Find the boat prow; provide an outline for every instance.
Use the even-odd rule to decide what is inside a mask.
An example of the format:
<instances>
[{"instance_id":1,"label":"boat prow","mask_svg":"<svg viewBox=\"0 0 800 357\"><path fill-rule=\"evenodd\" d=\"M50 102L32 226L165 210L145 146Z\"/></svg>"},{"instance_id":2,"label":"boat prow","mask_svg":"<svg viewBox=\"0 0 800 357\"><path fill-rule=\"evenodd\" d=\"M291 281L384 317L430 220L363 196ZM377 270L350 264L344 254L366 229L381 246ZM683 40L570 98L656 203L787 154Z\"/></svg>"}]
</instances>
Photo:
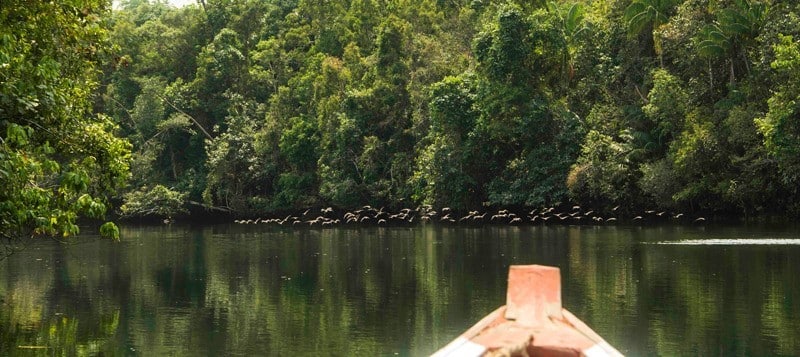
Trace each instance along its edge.
<instances>
[{"instance_id":1,"label":"boat prow","mask_svg":"<svg viewBox=\"0 0 800 357\"><path fill-rule=\"evenodd\" d=\"M578 356L597 357L604 356L614 357L623 355L609 344L599 335L574 315L562 307L560 272L559 268L537 265L516 265L510 267L506 305L499 308L485 317L453 341L432 355L436 357L462 356Z\"/></svg>"}]
</instances>

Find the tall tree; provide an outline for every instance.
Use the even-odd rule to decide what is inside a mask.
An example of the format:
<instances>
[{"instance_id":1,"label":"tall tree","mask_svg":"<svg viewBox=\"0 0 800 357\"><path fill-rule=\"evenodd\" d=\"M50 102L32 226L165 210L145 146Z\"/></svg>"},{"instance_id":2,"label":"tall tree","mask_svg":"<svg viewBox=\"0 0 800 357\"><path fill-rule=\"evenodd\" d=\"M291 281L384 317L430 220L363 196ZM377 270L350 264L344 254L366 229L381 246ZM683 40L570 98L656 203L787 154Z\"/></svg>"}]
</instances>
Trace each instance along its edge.
<instances>
[{"instance_id":1,"label":"tall tree","mask_svg":"<svg viewBox=\"0 0 800 357\"><path fill-rule=\"evenodd\" d=\"M742 72L749 73L750 69L750 61L747 56L747 49L753 45L766 17L768 9L767 5L761 2L746 0L735 0L732 6L724 8L716 13L716 20L711 24L704 27L699 37L698 47L701 55L710 58L725 58L729 65L729 80L732 85L736 80L736 66L743 68Z\"/></svg>"},{"instance_id":2,"label":"tall tree","mask_svg":"<svg viewBox=\"0 0 800 357\"><path fill-rule=\"evenodd\" d=\"M82 217L104 218L109 204L109 198L128 179L129 143L112 135L116 129L106 116L92 114L92 92L97 86L98 66L109 60L104 17L108 15L108 2L97 0L70 2L26 1L9 0L0 5L0 134L0 217L0 238L5 240L44 234L70 236L78 233L77 218ZM112 223L101 226L101 233L118 238L118 229Z\"/></svg>"},{"instance_id":3,"label":"tall tree","mask_svg":"<svg viewBox=\"0 0 800 357\"><path fill-rule=\"evenodd\" d=\"M764 143L768 152L778 160L781 173L781 178L791 189L793 194L798 194L797 188L800 183L800 122L799 118L800 114L797 104L800 97L800 88L798 84L800 80L800 44L791 36L781 36L779 43L774 46L776 58L772 63L772 68L776 70L783 79L777 87L775 92L768 100L768 111L764 116L756 120L759 130L764 137Z\"/></svg>"},{"instance_id":4,"label":"tall tree","mask_svg":"<svg viewBox=\"0 0 800 357\"><path fill-rule=\"evenodd\" d=\"M672 11L679 2L678 0L635 0L625 9L624 19L626 23L629 34L634 35L646 34L647 38L651 41L655 52L659 57L661 66L663 67L661 41L656 32L660 26L667 22Z\"/></svg>"}]
</instances>

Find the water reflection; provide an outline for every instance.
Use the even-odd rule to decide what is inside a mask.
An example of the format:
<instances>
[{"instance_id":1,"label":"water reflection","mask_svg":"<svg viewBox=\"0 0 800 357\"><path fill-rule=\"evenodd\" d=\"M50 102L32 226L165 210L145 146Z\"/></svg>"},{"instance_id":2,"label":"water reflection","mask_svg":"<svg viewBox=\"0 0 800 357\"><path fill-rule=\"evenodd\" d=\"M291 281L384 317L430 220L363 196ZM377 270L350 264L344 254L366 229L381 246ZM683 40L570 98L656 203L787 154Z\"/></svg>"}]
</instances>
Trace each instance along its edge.
<instances>
[{"instance_id":1,"label":"water reflection","mask_svg":"<svg viewBox=\"0 0 800 357\"><path fill-rule=\"evenodd\" d=\"M773 246L778 245L800 245L800 239L773 239L769 238L755 239L748 239L692 239L672 241L657 242L653 244L674 245L769 245Z\"/></svg>"},{"instance_id":2,"label":"water reflection","mask_svg":"<svg viewBox=\"0 0 800 357\"><path fill-rule=\"evenodd\" d=\"M42 241L0 263L0 350L3 354L254 355L338 354L425 355L446 343L504 301L507 269L510 264L548 264L562 268L565 305L624 353L632 355L791 355L800 349L800 276L800 246L661 245L648 243L706 239L794 239L796 231L746 227L718 228L676 227L454 227L307 229L293 230L240 226L180 227L124 227L122 244L86 236L73 246Z\"/></svg>"}]
</instances>

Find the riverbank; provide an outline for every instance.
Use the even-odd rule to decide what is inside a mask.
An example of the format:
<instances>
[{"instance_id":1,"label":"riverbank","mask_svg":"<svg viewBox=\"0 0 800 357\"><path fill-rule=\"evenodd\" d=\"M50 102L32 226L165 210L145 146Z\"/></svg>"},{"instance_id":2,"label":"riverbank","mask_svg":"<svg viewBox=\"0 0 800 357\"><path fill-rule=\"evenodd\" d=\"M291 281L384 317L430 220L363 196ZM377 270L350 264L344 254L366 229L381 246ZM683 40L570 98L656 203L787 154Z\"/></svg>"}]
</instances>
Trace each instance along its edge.
<instances>
[{"instance_id":1,"label":"riverbank","mask_svg":"<svg viewBox=\"0 0 800 357\"><path fill-rule=\"evenodd\" d=\"M221 223L254 224L285 226L313 226L326 227L342 225L412 225L434 223L448 225L640 225L662 224L666 223L679 224L704 224L708 223L729 224L755 222L780 224L794 221L789 217L774 215L749 216L748 217L717 213L688 213L664 210L628 210L618 206L606 210L581 207L577 205L538 208L520 207L485 207L469 210L459 210L446 207L437 208L427 205L417 206L413 208L398 208L374 207L369 205L348 209L318 206L301 209L290 209L267 212L241 212L211 209L197 205L185 214L168 217L155 216L139 217L118 217L122 222L153 224L183 222L188 223Z\"/></svg>"}]
</instances>

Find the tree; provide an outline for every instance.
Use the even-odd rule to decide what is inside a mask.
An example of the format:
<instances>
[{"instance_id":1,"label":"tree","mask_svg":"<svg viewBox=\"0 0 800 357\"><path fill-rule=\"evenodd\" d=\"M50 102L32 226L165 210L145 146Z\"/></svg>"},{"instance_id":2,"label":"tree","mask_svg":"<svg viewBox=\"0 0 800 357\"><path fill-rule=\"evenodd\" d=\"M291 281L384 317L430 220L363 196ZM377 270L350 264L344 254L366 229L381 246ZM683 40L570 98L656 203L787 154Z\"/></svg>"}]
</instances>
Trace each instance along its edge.
<instances>
[{"instance_id":1,"label":"tree","mask_svg":"<svg viewBox=\"0 0 800 357\"><path fill-rule=\"evenodd\" d=\"M798 117L800 113L797 104L800 99L800 87L798 83L800 79L800 44L791 36L781 36L779 43L774 46L776 59L771 65L783 79L777 87L777 91L769 98L768 103L769 111L762 117L755 120L761 134L764 136L764 144L770 155L778 160L782 180L789 187L793 187L793 193L797 194L797 188L800 183L800 121Z\"/></svg>"},{"instance_id":2,"label":"tree","mask_svg":"<svg viewBox=\"0 0 800 357\"><path fill-rule=\"evenodd\" d=\"M92 114L92 92L97 86L97 66L107 58L107 34L102 17L107 16L108 4L103 1L63 2L25 1L9 0L0 5L0 119L0 199L0 237L6 241L39 235L59 235L67 237L78 233L77 219L82 216L103 219L109 206L109 197L124 184L129 175L130 144L112 135L116 128L106 116ZM110 222L100 227L103 234L118 239L118 229Z\"/></svg>"},{"instance_id":3,"label":"tree","mask_svg":"<svg viewBox=\"0 0 800 357\"><path fill-rule=\"evenodd\" d=\"M631 158L633 138L630 134L630 129L619 127L619 123L623 122L623 113L619 107L607 105L597 104L592 109L586 120L590 129L583 140L580 155L570 169L566 184L572 198L580 202L599 206L606 205L630 205L634 200L637 194L635 185L637 169L636 164Z\"/></svg>"},{"instance_id":4,"label":"tree","mask_svg":"<svg viewBox=\"0 0 800 357\"><path fill-rule=\"evenodd\" d=\"M559 4L552 2L549 5L551 11L555 13L562 25L562 35L566 42L563 62L565 82L573 79L575 74L575 56L578 49L578 38L590 29L583 23L584 15L584 8L581 3L576 3L569 5L565 12L561 9Z\"/></svg>"},{"instance_id":5,"label":"tree","mask_svg":"<svg viewBox=\"0 0 800 357\"><path fill-rule=\"evenodd\" d=\"M271 167L276 164L267 157L258 154L256 137L259 126L258 121L263 115L263 110L256 103L246 100L241 95L235 95L230 98L232 103L224 123L224 131L221 126L216 126L216 135L212 138L205 141L206 157L205 167L208 171L203 192L203 198L206 204L213 205L220 205L236 211L246 211L254 201L258 200L270 192L270 186L264 182L272 173Z\"/></svg>"},{"instance_id":6,"label":"tree","mask_svg":"<svg viewBox=\"0 0 800 357\"><path fill-rule=\"evenodd\" d=\"M473 153L479 151L469 137L474 128L478 114L474 108L475 90L471 77L448 77L431 87L430 119L430 130L425 140L427 144L418 155L414 175L411 180L415 190L415 199L424 203L463 209L475 206L482 193L478 184L481 180L481 163L477 160L470 160Z\"/></svg>"},{"instance_id":7,"label":"tree","mask_svg":"<svg viewBox=\"0 0 800 357\"><path fill-rule=\"evenodd\" d=\"M683 122L689 110L690 98L685 90L682 82L667 71L662 69L653 70L653 87L648 94L648 103L642 107L642 111L652 124L649 134L654 138L656 146L654 148L657 153L662 153L683 129Z\"/></svg>"},{"instance_id":8,"label":"tree","mask_svg":"<svg viewBox=\"0 0 800 357\"><path fill-rule=\"evenodd\" d=\"M170 219L179 214L184 214L188 212L183 206L185 202L186 194L172 190L161 185L156 185L150 190L145 189L129 192L124 195L125 202L120 208L122 215L129 217L153 217Z\"/></svg>"},{"instance_id":9,"label":"tree","mask_svg":"<svg viewBox=\"0 0 800 357\"><path fill-rule=\"evenodd\" d=\"M717 12L715 22L703 28L698 40L698 48L701 55L710 58L716 58L723 57L727 59L730 71L729 80L732 85L736 80L736 72L735 68L737 63L744 68L744 72L749 73L750 69L749 61L746 50L753 45L767 14L768 8L766 4L759 2L747 0L735 0L733 6L725 8Z\"/></svg>"},{"instance_id":10,"label":"tree","mask_svg":"<svg viewBox=\"0 0 800 357\"><path fill-rule=\"evenodd\" d=\"M204 140L210 136L209 132L214 123L210 123L204 110L199 110L201 99L193 86L201 51L207 46L204 25L205 17L198 6L175 8L162 1L130 1L112 12L108 22L112 25L111 43L114 49L116 66L106 66L102 90L102 109L119 124L122 132L133 144L133 175L129 192L143 192L159 185L175 190L188 200L199 201L205 184L205 162ZM123 199L135 196L123 195Z\"/></svg>"},{"instance_id":11,"label":"tree","mask_svg":"<svg viewBox=\"0 0 800 357\"><path fill-rule=\"evenodd\" d=\"M631 35L647 34L649 39L651 39L655 53L659 56L660 63L662 67L661 54L662 53L661 42L656 33L660 26L664 24L668 21L670 13L679 2L678 0L635 0L625 9L624 19L627 25L628 33Z\"/></svg>"},{"instance_id":12,"label":"tree","mask_svg":"<svg viewBox=\"0 0 800 357\"><path fill-rule=\"evenodd\" d=\"M244 93L248 85L247 68L244 54L242 52L242 45L236 32L232 29L224 28L214 37L213 41L202 50L198 57L198 66L195 78L191 85L193 91L199 100L199 107L194 109L198 112L203 113L205 117L205 123L211 125L221 123L225 116L229 103L225 95L226 91L233 93Z\"/></svg>"},{"instance_id":13,"label":"tree","mask_svg":"<svg viewBox=\"0 0 800 357\"><path fill-rule=\"evenodd\" d=\"M529 35L531 26L526 19L521 9L516 6L506 5L498 9L495 21L484 31L478 34L474 44L474 51L478 62L481 66L482 72L486 74L489 79L501 82L506 82L516 85L523 85L536 77L526 62L531 54L535 53Z\"/></svg>"}]
</instances>

